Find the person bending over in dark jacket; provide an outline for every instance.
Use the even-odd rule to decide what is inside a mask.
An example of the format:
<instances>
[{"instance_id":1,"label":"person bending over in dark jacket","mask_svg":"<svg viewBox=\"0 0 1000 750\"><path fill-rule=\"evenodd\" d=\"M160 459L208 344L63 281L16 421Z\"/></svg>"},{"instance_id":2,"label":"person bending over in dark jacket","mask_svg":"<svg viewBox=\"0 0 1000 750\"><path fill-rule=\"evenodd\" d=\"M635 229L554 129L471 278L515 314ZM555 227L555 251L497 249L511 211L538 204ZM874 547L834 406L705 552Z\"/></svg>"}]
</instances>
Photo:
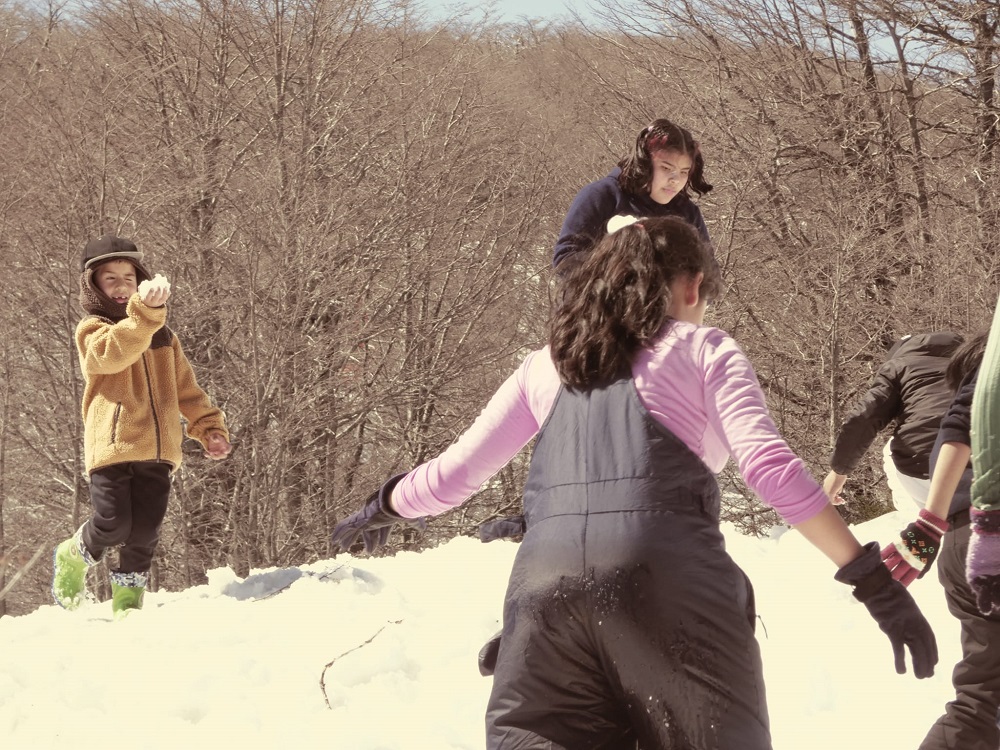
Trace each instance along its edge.
<instances>
[{"instance_id":1,"label":"person bending over in dark jacket","mask_svg":"<svg viewBox=\"0 0 1000 750\"><path fill-rule=\"evenodd\" d=\"M905 336L894 344L867 391L848 415L840 428L830 462L832 469L824 481L824 488L835 505L844 502L839 494L845 483L877 436L890 425L894 425L893 434L886 447L898 480L906 493L920 506L926 502L929 483L929 460L941 420L954 395L945 382L945 371L952 355L964 339L961 335L948 331Z\"/></svg>"},{"instance_id":2,"label":"person bending over in dark jacket","mask_svg":"<svg viewBox=\"0 0 1000 750\"><path fill-rule=\"evenodd\" d=\"M554 268L571 258L576 261L607 233L608 220L616 216L674 216L683 219L697 229L703 240L710 244L709 235L699 207L689 196L692 191L700 196L712 190L704 175L704 159L699 144L687 129L661 118L646 126L637 136L632 153L622 158L616 167L605 177L589 184L580 190L569 207L554 250L553 263Z\"/></svg>"},{"instance_id":3,"label":"person bending over in dark jacket","mask_svg":"<svg viewBox=\"0 0 1000 750\"><path fill-rule=\"evenodd\" d=\"M851 585L893 644L897 670L905 671L904 647L909 647L916 677L931 676L937 655L933 632L904 587L882 566L875 542L862 546L776 428L751 364L733 339L717 328L702 325L707 302L720 294L721 281L709 249L692 226L677 218L644 218L605 237L565 280L564 301L552 314L548 347L530 353L468 430L441 455L385 483L360 510L335 525L331 543L346 552L360 535L370 550L385 542L394 524L442 513L464 502L537 435L523 498L525 528L505 595L503 626L486 720L488 750L623 750L638 745L645 750L769 750L771 743L759 648L753 631L756 617L751 582L726 552L720 525L720 491L715 476L732 457L748 484L840 568L834 577Z\"/></svg>"}]
</instances>

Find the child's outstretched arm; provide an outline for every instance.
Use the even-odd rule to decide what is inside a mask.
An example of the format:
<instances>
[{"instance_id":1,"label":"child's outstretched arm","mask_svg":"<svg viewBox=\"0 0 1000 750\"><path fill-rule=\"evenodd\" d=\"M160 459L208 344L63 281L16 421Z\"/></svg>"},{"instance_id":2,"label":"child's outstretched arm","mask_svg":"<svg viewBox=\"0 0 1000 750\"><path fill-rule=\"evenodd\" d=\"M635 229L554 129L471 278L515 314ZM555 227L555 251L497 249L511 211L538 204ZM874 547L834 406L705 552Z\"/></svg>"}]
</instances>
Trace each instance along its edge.
<instances>
[{"instance_id":1,"label":"child's outstretched arm","mask_svg":"<svg viewBox=\"0 0 1000 750\"><path fill-rule=\"evenodd\" d=\"M794 524L794 528L800 532L807 540L840 568L855 560L864 553L864 549L837 511L831 504L817 514L804 521Z\"/></svg>"},{"instance_id":2,"label":"child's outstretched arm","mask_svg":"<svg viewBox=\"0 0 1000 750\"><path fill-rule=\"evenodd\" d=\"M516 372L503 383L471 427L441 454L410 471L393 477L369 496L362 508L337 523L331 536L334 549L348 550L360 537L369 553L385 544L394 525L403 523L422 529L425 516L438 515L464 502L503 467L538 433L540 414L546 414L558 390L558 377L547 354L533 352L527 356ZM534 398L538 415L532 411L530 391L527 381L536 377L549 386Z\"/></svg>"},{"instance_id":3,"label":"child's outstretched arm","mask_svg":"<svg viewBox=\"0 0 1000 750\"><path fill-rule=\"evenodd\" d=\"M166 322L166 309L149 307L135 293L126 306L127 317L113 324L96 316L85 317L77 326L75 336L82 372L86 377L118 373L135 364L150 345L153 336Z\"/></svg>"},{"instance_id":4,"label":"child's outstretched arm","mask_svg":"<svg viewBox=\"0 0 1000 750\"><path fill-rule=\"evenodd\" d=\"M895 579L907 586L918 577L923 577L931 567L940 549L942 537L951 527L947 520L954 496L963 480L971 454L971 412L978 374L978 368L965 377L941 422L938 436L939 446L930 481L927 501L917 518L902 531L898 540L882 549L882 558Z\"/></svg>"},{"instance_id":5,"label":"child's outstretched arm","mask_svg":"<svg viewBox=\"0 0 1000 750\"><path fill-rule=\"evenodd\" d=\"M855 598L861 601L889 639L893 649L897 674L905 674L905 649L909 648L914 675L918 678L931 677L938 658L936 641L931 627L904 586L893 578L881 560L877 543L872 542L862 547L834 507L830 505L819 513L795 526L809 541L839 566L834 579L853 586Z\"/></svg>"},{"instance_id":6,"label":"child's outstretched arm","mask_svg":"<svg viewBox=\"0 0 1000 750\"><path fill-rule=\"evenodd\" d=\"M718 422L744 479L764 501L770 504L809 541L839 567L834 579L853 586L855 597L862 602L892 643L897 673L905 672L904 648L909 648L915 675L919 678L931 676L938 657L934 634L906 588L892 577L881 561L877 542L861 545L802 463L782 439L767 410L764 396L749 361L733 342L722 341L713 351L708 350L707 385L714 399Z\"/></svg>"},{"instance_id":7,"label":"child's outstretched arm","mask_svg":"<svg viewBox=\"0 0 1000 750\"><path fill-rule=\"evenodd\" d=\"M919 511L917 519L900 532L899 540L885 546L881 553L882 559L894 578L906 586L929 571L940 549L942 537L950 529L950 524L946 519L952 499L968 464L971 448L967 445L956 442L945 442L941 446L931 479L926 506Z\"/></svg>"}]
</instances>

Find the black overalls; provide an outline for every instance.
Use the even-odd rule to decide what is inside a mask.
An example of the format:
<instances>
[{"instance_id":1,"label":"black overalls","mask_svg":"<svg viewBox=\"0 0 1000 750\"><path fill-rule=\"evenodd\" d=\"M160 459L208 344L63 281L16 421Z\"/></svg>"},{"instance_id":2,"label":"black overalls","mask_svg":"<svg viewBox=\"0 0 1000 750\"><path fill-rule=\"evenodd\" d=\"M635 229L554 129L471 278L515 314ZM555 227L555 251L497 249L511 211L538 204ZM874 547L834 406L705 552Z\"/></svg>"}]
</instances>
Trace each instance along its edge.
<instances>
[{"instance_id":1,"label":"black overalls","mask_svg":"<svg viewBox=\"0 0 1000 750\"><path fill-rule=\"evenodd\" d=\"M562 388L540 432L531 462L524 501L527 530L515 559L505 599L503 633L487 715L487 747L491 750L633 750L766 750L771 748L759 650L754 635L755 610L749 581L725 551L719 524L720 499L716 479L702 461L646 411L630 379L581 394Z\"/></svg>"}]
</instances>

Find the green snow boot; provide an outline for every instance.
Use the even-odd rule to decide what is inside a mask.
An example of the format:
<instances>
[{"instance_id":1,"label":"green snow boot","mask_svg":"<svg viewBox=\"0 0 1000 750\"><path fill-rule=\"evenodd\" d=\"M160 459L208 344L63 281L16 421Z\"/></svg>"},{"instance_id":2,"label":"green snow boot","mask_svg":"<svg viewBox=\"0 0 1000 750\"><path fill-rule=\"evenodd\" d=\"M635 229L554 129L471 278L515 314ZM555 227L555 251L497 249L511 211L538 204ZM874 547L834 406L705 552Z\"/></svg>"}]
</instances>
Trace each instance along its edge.
<instances>
[{"instance_id":1,"label":"green snow boot","mask_svg":"<svg viewBox=\"0 0 1000 750\"><path fill-rule=\"evenodd\" d=\"M112 610L114 619L119 620L123 619L134 611L142 608L144 594L148 579L148 574L135 572L125 573L115 571L110 573L112 593Z\"/></svg>"},{"instance_id":2,"label":"green snow boot","mask_svg":"<svg viewBox=\"0 0 1000 750\"><path fill-rule=\"evenodd\" d=\"M86 595L86 577L88 568L96 562L86 548L82 539L82 525L73 536L60 543L54 551L53 562L52 594L56 603L68 610L73 610L79 607Z\"/></svg>"}]
</instances>

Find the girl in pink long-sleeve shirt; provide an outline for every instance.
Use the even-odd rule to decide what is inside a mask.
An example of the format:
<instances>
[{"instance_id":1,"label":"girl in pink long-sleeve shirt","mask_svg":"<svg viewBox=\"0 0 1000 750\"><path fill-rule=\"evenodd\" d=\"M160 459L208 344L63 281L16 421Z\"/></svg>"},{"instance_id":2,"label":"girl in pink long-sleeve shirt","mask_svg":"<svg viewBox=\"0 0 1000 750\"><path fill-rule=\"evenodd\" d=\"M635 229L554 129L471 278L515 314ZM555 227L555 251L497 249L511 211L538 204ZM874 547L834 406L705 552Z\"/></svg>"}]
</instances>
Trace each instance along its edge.
<instances>
[{"instance_id":1,"label":"girl in pink long-sleeve shirt","mask_svg":"<svg viewBox=\"0 0 1000 750\"><path fill-rule=\"evenodd\" d=\"M751 365L734 340L719 329L679 321L667 326L664 334L637 355L631 372L641 401L657 421L666 427L717 474L733 456L749 486L790 524L802 523L825 510L829 500L801 461L787 446L770 417L762 392ZM550 411L561 384L548 347L530 354L500 388L469 430L443 453L408 474L393 488L392 505L402 517L411 518L439 514L464 502L536 435Z\"/></svg>"},{"instance_id":2,"label":"girl in pink long-sleeve shirt","mask_svg":"<svg viewBox=\"0 0 1000 750\"><path fill-rule=\"evenodd\" d=\"M706 304L720 289L717 266L694 230L680 219L644 219L609 235L563 281L562 302L553 316L548 347L529 355L464 434L440 456L388 482L333 531L333 544L347 550L360 534L368 551L385 542L393 524L441 513L463 502L537 434L525 490L525 531L511 572L486 724L488 750L614 749L769 750L770 737L759 652L753 632L756 615L749 581L727 554L719 525L719 491L715 475L732 456L749 485L839 567L836 578L850 584L892 643L898 671L904 671L904 646L909 648L917 677L930 676L937 658L933 634L908 593L881 564L877 543L862 547L776 430L750 363L726 333L702 325Z\"/></svg>"}]
</instances>

